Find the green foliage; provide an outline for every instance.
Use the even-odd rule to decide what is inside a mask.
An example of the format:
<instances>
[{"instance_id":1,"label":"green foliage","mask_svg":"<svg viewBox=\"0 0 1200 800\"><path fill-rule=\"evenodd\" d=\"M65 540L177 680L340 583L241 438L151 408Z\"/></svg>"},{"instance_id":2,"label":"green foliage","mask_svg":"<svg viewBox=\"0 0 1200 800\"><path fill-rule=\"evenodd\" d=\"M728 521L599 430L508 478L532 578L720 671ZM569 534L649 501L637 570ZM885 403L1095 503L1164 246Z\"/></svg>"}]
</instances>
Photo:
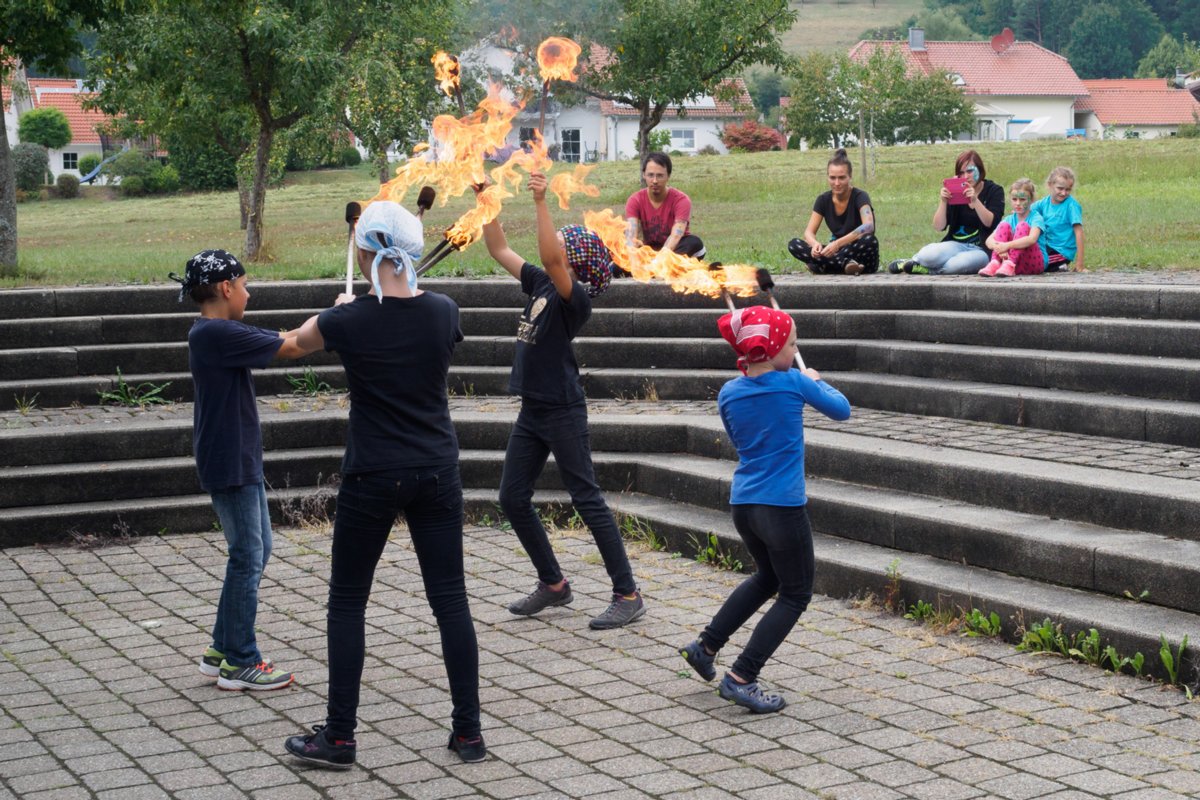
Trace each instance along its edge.
<instances>
[{"instance_id":1,"label":"green foliage","mask_svg":"<svg viewBox=\"0 0 1200 800\"><path fill-rule=\"evenodd\" d=\"M16 187L26 192L35 192L43 185L49 162L47 150L43 145L31 142L23 142L14 146L10 151Z\"/></svg>"},{"instance_id":2,"label":"green foliage","mask_svg":"<svg viewBox=\"0 0 1200 800\"><path fill-rule=\"evenodd\" d=\"M957 9L950 7L946 7L938 9L925 9L917 16L917 27L924 28L926 41L965 41L976 40L983 38L969 26Z\"/></svg>"},{"instance_id":3,"label":"green foliage","mask_svg":"<svg viewBox=\"0 0 1200 800\"><path fill-rule=\"evenodd\" d=\"M650 152L665 152L670 148L671 140L671 135L669 129L657 129L652 131L648 135L648 147Z\"/></svg>"},{"instance_id":4,"label":"green foliage","mask_svg":"<svg viewBox=\"0 0 1200 800\"><path fill-rule=\"evenodd\" d=\"M166 194L178 192L181 185L179 173L173 165L163 165L156 162L151 165L150 171L145 180L147 191L152 194Z\"/></svg>"},{"instance_id":5,"label":"green foliage","mask_svg":"<svg viewBox=\"0 0 1200 800\"><path fill-rule=\"evenodd\" d=\"M827 146L840 147L857 131L857 68L845 54L831 55L823 52L815 51L798 60L789 71L790 81L789 93L795 100L784 112L787 129L814 148Z\"/></svg>"},{"instance_id":6,"label":"green foliage","mask_svg":"<svg viewBox=\"0 0 1200 800\"><path fill-rule=\"evenodd\" d=\"M1131 657L1124 657L1110 644L1103 651L1101 666L1114 672L1126 672L1127 670L1136 676L1141 676L1144 667L1145 657L1141 652L1137 652Z\"/></svg>"},{"instance_id":7,"label":"green foliage","mask_svg":"<svg viewBox=\"0 0 1200 800\"><path fill-rule=\"evenodd\" d=\"M78 170L82 176L86 176L99 166L102 159L99 155L89 153L80 157L78 161Z\"/></svg>"},{"instance_id":8,"label":"green foliage","mask_svg":"<svg viewBox=\"0 0 1200 800\"><path fill-rule=\"evenodd\" d=\"M890 612L895 612L905 606L901 594L901 582L900 561L898 557L892 560L885 569L886 582L885 587L884 607Z\"/></svg>"},{"instance_id":9,"label":"green foliage","mask_svg":"<svg viewBox=\"0 0 1200 800\"><path fill-rule=\"evenodd\" d=\"M113 387L109 390L99 390L97 393L101 404L109 404L143 408L148 405L167 404L172 401L163 396L164 390L172 384L168 382L161 384L146 382L135 385L128 383L118 366Z\"/></svg>"},{"instance_id":10,"label":"green foliage","mask_svg":"<svg viewBox=\"0 0 1200 800\"><path fill-rule=\"evenodd\" d=\"M714 532L709 532L702 542L697 540L694 535L690 535L691 542L695 550L695 560L725 570L739 572L743 570L743 564L721 541Z\"/></svg>"},{"instance_id":11,"label":"green foliage","mask_svg":"<svg viewBox=\"0 0 1200 800\"><path fill-rule=\"evenodd\" d=\"M1157 44L1146 53L1138 64L1135 78L1174 78L1178 69L1186 73L1200 69L1200 47L1185 36L1181 40L1165 33Z\"/></svg>"},{"instance_id":12,"label":"green foliage","mask_svg":"<svg viewBox=\"0 0 1200 800\"><path fill-rule=\"evenodd\" d=\"M333 391L332 387L326 382L319 378L311 366L306 368L301 376L285 375L286 379L293 389L292 394L314 396Z\"/></svg>"},{"instance_id":13,"label":"green foliage","mask_svg":"<svg viewBox=\"0 0 1200 800\"><path fill-rule=\"evenodd\" d=\"M1188 635L1184 636L1177 650L1173 650L1165 635L1160 633L1160 649L1159 654L1162 665L1168 676L1168 683L1172 685L1178 685L1180 681L1180 670L1188 643Z\"/></svg>"},{"instance_id":14,"label":"green foliage","mask_svg":"<svg viewBox=\"0 0 1200 800\"><path fill-rule=\"evenodd\" d=\"M649 523L633 515L621 515L619 528L624 539L638 543L654 551L665 551L667 547L666 541L654 529Z\"/></svg>"},{"instance_id":15,"label":"green foliage","mask_svg":"<svg viewBox=\"0 0 1200 800\"><path fill-rule=\"evenodd\" d=\"M1073 635L1067 654L1074 659L1095 666L1101 666L1106 653L1101 645L1099 631L1095 628L1091 628L1087 632L1079 631Z\"/></svg>"},{"instance_id":16,"label":"green foliage","mask_svg":"<svg viewBox=\"0 0 1200 800\"><path fill-rule=\"evenodd\" d=\"M1067 656L1070 645L1062 629L1062 625L1053 623L1047 618L1040 623L1036 623L1025 630L1020 641L1017 646L1018 650L1028 652L1056 653L1063 656Z\"/></svg>"},{"instance_id":17,"label":"green foliage","mask_svg":"<svg viewBox=\"0 0 1200 800\"><path fill-rule=\"evenodd\" d=\"M180 136L167 136L165 141L172 165L177 169L181 187L193 191L214 191L233 188L237 185L236 158L214 141L198 142L191 138Z\"/></svg>"},{"instance_id":18,"label":"green foliage","mask_svg":"<svg viewBox=\"0 0 1200 800\"><path fill-rule=\"evenodd\" d=\"M918 600L915 604L909 607L909 610L904 614L904 618L916 621L922 621L933 617L936 613L933 605L923 600Z\"/></svg>"},{"instance_id":19,"label":"green foliage","mask_svg":"<svg viewBox=\"0 0 1200 800\"><path fill-rule=\"evenodd\" d=\"M72 199L78 197L79 193L80 179L74 175L64 172L57 177L56 184L56 196L62 199Z\"/></svg>"},{"instance_id":20,"label":"green foliage","mask_svg":"<svg viewBox=\"0 0 1200 800\"><path fill-rule=\"evenodd\" d=\"M361 154L357 148L352 145L341 148L338 161L340 166L345 167L353 167L359 165L362 160Z\"/></svg>"},{"instance_id":21,"label":"green foliage","mask_svg":"<svg viewBox=\"0 0 1200 800\"><path fill-rule=\"evenodd\" d=\"M119 187L120 192L123 196L130 197L137 197L144 196L147 192L146 181L143 177L136 175L131 175L121 180Z\"/></svg>"},{"instance_id":22,"label":"green foliage","mask_svg":"<svg viewBox=\"0 0 1200 800\"><path fill-rule=\"evenodd\" d=\"M31 110L20 116L18 124L18 134L20 141L40 144L49 149L60 149L71 141L72 135L69 123L64 113L58 109L48 107Z\"/></svg>"},{"instance_id":23,"label":"green foliage","mask_svg":"<svg viewBox=\"0 0 1200 800\"><path fill-rule=\"evenodd\" d=\"M20 395L13 395L15 408L22 416L27 415L37 409L37 400L41 393L36 393L31 397L24 393Z\"/></svg>"},{"instance_id":24,"label":"green foliage","mask_svg":"<svg viewBox=\"0 0 1200 800\"><path fill-rule=\"evenodd\" d=\"M117 178L124 179L130 177L148 178L152 168L152 161L141 150L134 148L125 151L116 156L113 160L104 165L102 172L111 178Z\"/></svg>"},{"instance_id":25,"label":"green foliage","mask_svg":"<svg viewBox=\"0 0 1200 800\"><path fill-rule=\"evenodd\" d=\"M963 636L974 637L996 637L1002 634L1001 618L995 611L987 614L976 608L972 608L970 612L963 616Z\"/></svg>"},{"instance_id":26,"label":"green foliage","mask_svg":"<svg viewBox=\"0 0 1200 800\"><path fill-rule=\"evenodd\" d=\"M759 113L766 115L779 106L780 98L784 91L784 77L780 71L755 68L748 71L744 78L748 91Z\"/></svg>"}]
</instances>

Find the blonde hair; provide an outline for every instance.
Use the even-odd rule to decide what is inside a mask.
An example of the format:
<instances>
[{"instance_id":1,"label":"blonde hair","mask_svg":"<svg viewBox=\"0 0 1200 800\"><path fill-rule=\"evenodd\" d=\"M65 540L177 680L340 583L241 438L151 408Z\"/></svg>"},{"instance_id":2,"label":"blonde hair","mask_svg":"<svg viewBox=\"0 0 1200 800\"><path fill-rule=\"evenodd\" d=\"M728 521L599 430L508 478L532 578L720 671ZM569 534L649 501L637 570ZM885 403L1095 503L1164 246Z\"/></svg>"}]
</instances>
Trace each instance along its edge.
<instances>
[{"instance_id":1,"label":"blonde hair","mask_svg":"<svg viewBox=\"0 0 1200 800\"><path fill-rule=\"evenodd\" d=\"M1055 181L1060 179L1070 181L1073 186L1077 180L1074 172L1071 168L1064 166L1059 166L1052 169L1046 181L1048 187Z\"/></svg>"},{"instance_id":2,"label":"blonde hair","mask_svg":"<svg viewBox=\"0 0 1200 800\"><path fill-rule=\"evenodd\" d=\"M1036 198L1036 187L1032 180L1026 177L1022 177L1013 182L1010 187L1010 192L1019 190L1028 194L1031 204Z\"/></svg>"}]
</instances>

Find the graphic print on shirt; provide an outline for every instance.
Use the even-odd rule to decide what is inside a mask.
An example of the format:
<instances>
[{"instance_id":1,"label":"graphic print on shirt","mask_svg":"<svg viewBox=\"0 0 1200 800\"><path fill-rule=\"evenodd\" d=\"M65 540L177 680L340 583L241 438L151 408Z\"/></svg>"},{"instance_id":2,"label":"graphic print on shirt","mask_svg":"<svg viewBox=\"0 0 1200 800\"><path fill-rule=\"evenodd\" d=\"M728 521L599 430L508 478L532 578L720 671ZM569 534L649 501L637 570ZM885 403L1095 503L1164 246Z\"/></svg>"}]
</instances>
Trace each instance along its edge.
<instances>
[{"instance_id":1,"label":"graphic print on shirt","mask_svg":"<svg viewBox=\"0 0 1200 800\"><path fill-rule=\"evenodd\" d=\"M519 322L517 334L517 340L534 346L537 342L537 318L544 311L548 301L545 297L538 297L529 308L527 317L523 314Z\"/></svg>"}]
</instances>

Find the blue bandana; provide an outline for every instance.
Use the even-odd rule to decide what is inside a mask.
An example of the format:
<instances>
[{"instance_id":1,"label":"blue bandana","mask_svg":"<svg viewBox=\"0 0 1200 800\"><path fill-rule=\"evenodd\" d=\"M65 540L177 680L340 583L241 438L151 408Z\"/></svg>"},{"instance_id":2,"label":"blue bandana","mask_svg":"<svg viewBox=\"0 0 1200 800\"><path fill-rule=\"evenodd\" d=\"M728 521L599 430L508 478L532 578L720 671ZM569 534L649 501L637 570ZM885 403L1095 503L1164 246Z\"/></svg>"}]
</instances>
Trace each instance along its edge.
<instances>
[{"instance_id":1,"label":"blue bandana","mask_svg":"<svg viewBox=\"0 0 1200 800\"><path fill-rule=\"evenodd\" d=\"M414 260L421 257L424 244L424 231L422 222L397 203L390 201L374 201L362 212L355 229L355 243L358 248L374 252L375 256L371 270L371 284L380 303L383 297L378 275L378 267L383 259L388 258L394 263L396 275L405 270L410 289L417 289L417 279Z\"/></svg>"}]
</instances>

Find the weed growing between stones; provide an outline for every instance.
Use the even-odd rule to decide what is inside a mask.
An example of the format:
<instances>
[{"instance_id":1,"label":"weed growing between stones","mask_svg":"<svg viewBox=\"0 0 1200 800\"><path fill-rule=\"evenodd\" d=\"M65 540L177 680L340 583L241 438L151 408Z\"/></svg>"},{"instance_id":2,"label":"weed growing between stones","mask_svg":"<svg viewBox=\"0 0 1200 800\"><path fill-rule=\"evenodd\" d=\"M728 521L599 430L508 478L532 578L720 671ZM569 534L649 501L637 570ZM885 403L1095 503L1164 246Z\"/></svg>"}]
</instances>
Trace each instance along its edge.
<instances>
[{"instance_id":1,"label":"weed growing between stones","mask_svg":"<svg viewBox=\"0 0 1200 800\"><path fill-rule=\"evenodd\" d=\"M74 527L67 532L67 541L63 544L78 550L88 551L116 545L125 545L130 543L134 536L131 526L118 515L117 521L113 524L111 530L107 532L83 532Z\"/></svg>"},{"instance_id":2,"label":"weed growing between stones","mask_svg":"<svg viewBox=\"0 0 1200 800\"><path fill-rule=\"evenodd\" d=\"M116 371L116 377L113 386L110 390L98 390L97 394L101 404L107 404L144 408L148 405L169 404L171 400L163 396L164 390L171 385L171 381L161 384L156 384L149 382L133 385L125 380L119 366Z\"/></svg>"},{"instance_id":3,"label":"weed growing between stones","mask_svg":"<svg viewBox=\"0 0 1200 800\"><path fill-rule=\"evenodd\" d=\"M35 393L31 399L23 393L19 396L14 394L14 402L16 410L24 417L37 409L37 400L41 393Z\"/></svg>"},{"instance_id":4,"label":"weed growing between stones","mask_svg":"<svg viewBox=\"0 0 1200 800\"><path fill-rule=\"evenodd\" d=\"M1188 644L1188 635L1184 636L1177 651L1173 651L1164 634L1160 634L1160 659L1168 676L1168 684L1183 687L1189 700L1193 697L1192 689L1185 684L1180 684L1180 678L1179 671L1182 665L1183 657Z\"/></svg>"},{"instance_id":5,"label":"weed growing between stones","mask_svg":"<svg viewBox=\"0 0 1200 800\"><path fill-rule=\"evenodd\" d=\"M736 556L727 549L714 532L709 532L703 541L698 541L694 535L689 534L689 538L695 550L695 561L702 563L706 563L721 569L738 572L743 571L744 565Z\"/></svg>"},{"instance_id":6,"label":"weed growing between stones","mask_svg":"<svg viewBox=\"0 0 1200 800\"><path fill-rule=\"evenodd\" d=\"M314 489L293 493L285 493L280 500L280 512L286 524L300 528L329 528L332 524L329 514L331 503L336 497L340 482L340 476L335 474L324 480L319 472Z\"/></svg>"},{"instance_id":7,"label":"weed growing between stones","mask_svg":"<svg viewBox=\"0 0 1200 800\"><path fill-rule=\"evenodd\" d=\"M633 515L622 514L617 517L622 537L628 541L641 545L652 551L665 551L667 547L667 541L657 533L649 523Z\"/></svg>"},{"instance_id":8,"label":"weed growing between stones","mask_svg":"<svg viewBox=\"0 0 1200 800\"><path fill-rule=\"evenodd\" d=\"M890 612L895 613L904 608L904 602L901 596L901 589L900 585L901 575L899 567L900 563L899 558L894 558L889 564L885 570L887 581L885 587L885 594L883 602L884 608Z\"/></svg>"},{"instance_id":9,"label":"weed growing between stones","mask_svg":"<svg viewBox=\"0 0 1200 800\"><path fill-rule=\"evenodd\" d=\"M284 376L292 388L292 393L298 395L315 396L332 392L333 388L329 384L318 377L312 367L306 367L301 376L295 376L289 373Z\"/></svg>"},{"instance_id":10,"label":"weed growing between stones","mask_svg":"<svg viewBox=\"0 0 1200 800\"><path fill-rule=\"evenodd\" d=\"M1001 617L994 611L988 614L976 608L972 608L970 612L963 616L963 636L974 637L996 637L1002 635Z\"/></svg>"}]
</instances>

